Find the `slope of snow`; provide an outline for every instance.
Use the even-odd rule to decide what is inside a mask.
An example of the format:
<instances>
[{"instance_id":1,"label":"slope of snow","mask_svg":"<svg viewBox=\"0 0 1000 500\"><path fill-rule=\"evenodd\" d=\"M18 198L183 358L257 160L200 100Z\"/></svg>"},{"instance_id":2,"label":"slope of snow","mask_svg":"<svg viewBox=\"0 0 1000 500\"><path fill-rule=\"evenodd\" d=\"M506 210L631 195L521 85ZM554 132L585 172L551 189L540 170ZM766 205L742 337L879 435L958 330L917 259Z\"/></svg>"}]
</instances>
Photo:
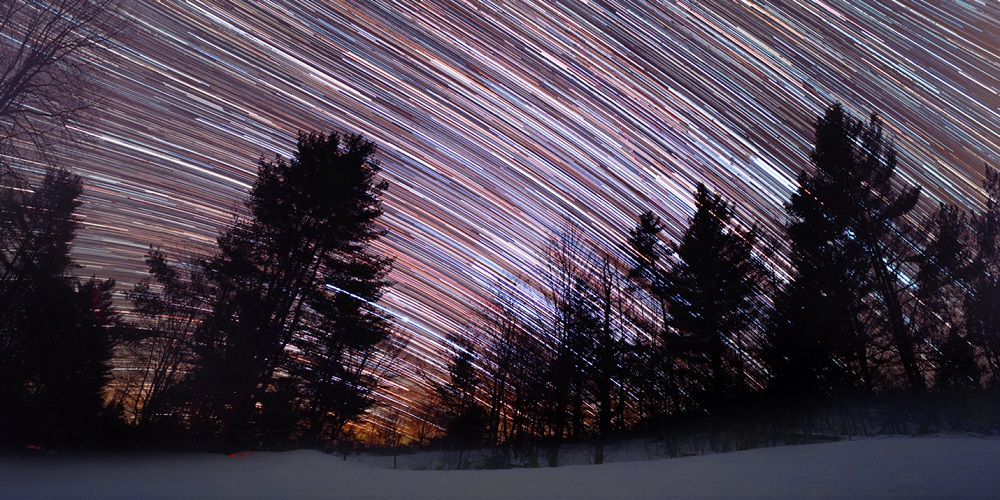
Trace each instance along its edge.
<instances>
[{"instance_id":1,"label":"slope of snow","mask_svg":"<svg viewBox=\"0 0 1000 500\"><path fill-rule=\"evenodd\" d=\"M946 437L893 437L763 449L682 458L549 468L469 471L390 470L382 463L351 455L347 460L313 451L219 455L126 454L83 457L52 456L0 456L0 495L7 497L61 496L132 497L166 496L255 497L440 498L620 498L709 495L766 496L951 495L1000 495L1000 439L950 436Z\"/></svg>"}]
</instances>

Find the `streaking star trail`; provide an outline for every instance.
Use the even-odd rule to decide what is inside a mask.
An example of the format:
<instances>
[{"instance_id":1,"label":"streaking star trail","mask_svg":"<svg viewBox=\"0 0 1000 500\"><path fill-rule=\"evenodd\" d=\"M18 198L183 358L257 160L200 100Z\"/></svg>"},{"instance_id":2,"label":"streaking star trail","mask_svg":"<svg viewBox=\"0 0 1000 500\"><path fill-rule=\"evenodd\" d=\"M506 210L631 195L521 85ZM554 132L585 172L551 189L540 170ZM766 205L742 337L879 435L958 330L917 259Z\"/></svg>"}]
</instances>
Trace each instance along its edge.
<instances>
[{"instance_id":1,"label":"streaking star trail","mask_svg":"<svg viewBox=\"0 0 1000 500\"><path fill-rule=\"evenodd\" d=\"M360 132L377 143L387 179L384 252L397 256L394 288L384 303L409 338L412 358L440 368L448 334L461 333L472 311L488 299L498 276L540 276L545 268L543 246L553 232L573 225L608 251L623 252L627 232L646 208L662 215L673 237L679 235L693 212L692 191L702 181L737 205L741 218L777 230L797 172L807 167L813 122L830 102L841 101L859 116L879 111L900 150L902 177L925 187L929 199L979 206L983 164L1000 165L1000 5L994 1L631 1L312 1L142 0L128 3L130 29L114 43L115 60L101 61L105 105L79 130L87 139L66 154L65 162L85 177L85 226L75 243L82 274L115 277L126 289L146 275L142 257L152 243L175 253L207 250L253 182L258 158L291 154L297 130ZM414 369L396 387L393 402L407 405L406 388L422 384Z\"/></svg>"}]
</instances>

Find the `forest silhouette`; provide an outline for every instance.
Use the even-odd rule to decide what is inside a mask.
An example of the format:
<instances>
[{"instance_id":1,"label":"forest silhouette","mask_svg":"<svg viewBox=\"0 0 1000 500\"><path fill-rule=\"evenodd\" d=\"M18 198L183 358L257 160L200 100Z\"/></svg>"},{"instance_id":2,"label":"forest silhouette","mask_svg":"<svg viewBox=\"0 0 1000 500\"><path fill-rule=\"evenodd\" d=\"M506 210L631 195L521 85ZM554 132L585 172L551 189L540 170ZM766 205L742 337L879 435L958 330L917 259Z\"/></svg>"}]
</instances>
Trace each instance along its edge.
<instances>
[{"instance_id":1,"label":"forest silhouette","mask_svg":"<svg viewBox=\"0 0 1000 500\"><path fill-rule=\"evenodd\" d=\"M468 311L467 331L436 333L451 340L446 370L426 370L425 390L411 406L386 406L383 398L408 348L379 302L390 288L394 257L377 252L385 190L375 143L355 134L300 132L292 156L260 159L255 184L206 255L183 255L151 245L145 259L149 276L125 293L127 316L117 310L114 280L77 276L71 248L81 221L82 178L56 166L32 170L21 165L47 165L52 131L67 130L87 104L89 66L71 56L100 49L120 29L117 0L58 0L47 4L8 1L0 9L8 41L0 45L0 340L0 445L16 449L133 448L223 451L302 448L345 451L360 445L397 448L401 445L493 448L497 466L558 464L559 447L570 440L593 443L592 462L605 462L608 440L630 435L652 436L676 456L682 436L707 436L713 449L732 449L858 433L956 429L996 432L1000 368L1000 172L986 165L983 210L944 204L928 211L920 186L905 185L897 176L897 153L877 114L863 121L835 102L816 118L808 165L798 165L797 189L785 204L780 238L767 239L757 222L739 219L740 210L701 183L693 194L694 212L678 241L668 241L660 213L635 213L636 226L619 228L619 248L603 248L588 239L588 227L568 227L545 244L546 276L498 281L488 308Z\"/></svg>"},{"instance_id":2,"label":"forest silhouette","mask_svg":"<svg viewBox=\"0 0 1000 500\"><path fill-rule=\"evenodd\" d=\"M81 179L63 170L51 170L35 183L11 169L2 179L1 378L7 396L0 411L3 444L15 447L128 447L226 451L307 447L343 451L352 446L436 445L464 449L489 445L504 462L543 455L556 466L560 443L584 440L593 443L593 462L603 463L608 439L641 434L672 443L687 432L743 436L734 447L748 447L812 433L817 418L846 410L905 425L915 413L960 400L994 413L1000 327L995 313L1000 262L1000 172L986 168L986 209L977 214L943 203L932 213L920 213L920 187L902 185L896 177L897 155L877 114L864 122L833 103L816 122L814 146L786 208L784 240L767 242L754 222L738 220L736 208L701 183L694 194L695 212L678 241L666 241L658 214L637 214L634 228L621 228L621 244L631 260L625 262L588 241L584 227L553 235L545 249L549 274L534 301L510 292L529 283L499 284L489 308L470 312L468 331L453 333L446 377L426 376L431 389L406 417L382 418L379 432L359 432L406 347L377 303L392 284L388 278L393 258L375 253L384 190L375 144L357 135L301 133L292 158L261 159L256 183L209 255L175 256L152 246L146 257L150 276L125 295L134 314L125 321L112 302L113 280L75 278L71 249L78 222ZM953 413L939 426L983 425ZM129 367L124 376L109 377L112 362ZM865 425L849 415L839 425Z\"/></svg>"}]
</instances>

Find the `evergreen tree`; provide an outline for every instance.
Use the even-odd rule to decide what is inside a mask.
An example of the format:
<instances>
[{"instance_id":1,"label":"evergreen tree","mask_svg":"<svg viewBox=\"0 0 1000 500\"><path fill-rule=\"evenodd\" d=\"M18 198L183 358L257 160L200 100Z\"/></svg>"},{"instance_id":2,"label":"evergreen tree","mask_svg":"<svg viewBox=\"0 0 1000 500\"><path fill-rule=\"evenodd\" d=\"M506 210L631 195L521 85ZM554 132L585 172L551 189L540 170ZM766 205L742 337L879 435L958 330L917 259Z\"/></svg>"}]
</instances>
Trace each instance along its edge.
<instances>
[{"instance_id":1,"label":"evergreen tree","mask_svg":"<svg viewBox=\"0 0 1000 500\"><path fill-rule=\"evenodd\" d=\"M660 241L660 234L665 227L661 219L652 212L648 211L641 214L637 226L630 231L628 243L635 252L636 256L630 275L641 282L660 302L660 312L666 324L668 316L665 301L669 286L665 269L667 259L673 252Z\"/></svg>"},{"instance_id":2,"label":"evergreen tree","mask_svg":"<svg viewBox=\"0 0 1000 500\"><path fill-rule=\"evenodd\" d=\"M668 269L673 251L659 239L665 226L661 219L650 211L641 214L637 226L631 230L628 243L636 253L630 276L649 292L656 304L659 314L659 321L650 321L646 323L649 338L635 354L639 359L640 366L646 374L644 378L649 409L649 418L656 420L666 415L675 413L681 408L679 382L677 375L681 341L675 330L670 327L671 322L667 302L670 287Z\"/></svg>"},{"instance_id":3,"label":"evergreen tree","mask_svg":"<svg viewBox=\"0 0 1000 500\"><path fill-rule=\"evenodd\" d=\"M994 387L1000 386L1000 170L987 166L983 186L987 198L984 212L973 218L975 256L969 279L969 293L966 298L965 309L968 336L970 340L985 351L991 382Z\"/></svg>"},{"instance_id":4,"label":"evergreen tree","mask_svg":"<svg viewBox=\"0 0 1000 500\"><path fill-rule=\"evenodd\" d=\"M434 384L440 402L442 426L445 430L445 438L452 443L463 448L481 445L485 437L488 416L486 411L478 400L482 381L477 372L476 360L479 356L473 345L466 341L459 341L449 362L448 369L449 381L444 384Z\"/></svg>"},{"instance_id":5,"label":"evergreen tree","mask_svg":"<svg viewBox=\"0 0 1000 500\"><path fill-rule=\"evenodd\" d=\"M762 275L764 267L754 253L755 235L753 231L735 229L731 207L718 195L710 193L703 184L699 184L695 195L696 212L675 251L677 259L668 274L669 292L665 297L671 318L671 326L676 329L683 340L684 357L693 385L689 391L703 394L702 407L712 408L746 385L746 342L748 333L755 323L761 297L755 285Z\"/></svg>"},{"instance_id":6,"label":"evergreen tree","mask_svg":"<svg viewBox=\"0 0 1000 500\"><path fill-rule=\"evenodd\" d=\"M205 264L211 293L210 312L196 333L196 363L190 377L194 429L225 447L243 446L256 437L255 420L262 400L280 376L299 379L307 422L304 433L311 442L336 438L345 422L362 414L373 402L371 395L379 349L392 342L390 324L374 305L389 284L385 278L392 260L370 253L371 244L383 234L375 222L382 212L380 197L388 183L377 178L381 167L373 158L376 146L358 135L299 134L297 151L292 159L260 160L259 174L243 213L218 239L219 253Z\"/></svg>"},{"instance_id":7,"label":"evergreen tree","mask_svg":"<svg viewBox=\"0 0 1000 500\"><path fill-rule=\"evenodd\" d=\"M772 330L771 346L776 350L771 363L777 386L784 384L813 392L830 392L852 387L870 389L876 386L876 371L870 351L872 339L868 332L884 335L893 347L907 385L917 391L926 387L922 371L917 362L914 336L904 310L909 285L904 278L904 264L910 257L910 228L904 217L917 205L920 187L895 187L896 152L883 136L881 120L874 114L868 124L850 117L839 104L830 106L816 125L815 146L810 156L814 171L804 171L798 176L799 187L786 208L791 220L787 232L792 252L793 276L779 304L779 315Z\"/></svg>"},{"instance_id":8,"label":"evergreen tree","mask_svg":"<svg viewBox=\"0 0 1000 500\"><path fill-rule=\"evenodd\" d=\"M75 446L95 444L105 411L103 392L109 370L108 363L111 356L111 328L117 324L117 315L111 305L111 293L115 282L93 279L81 282L70 274L74 265L69 253L78 224L76 213L82 188L81 179L62 170L54 170L47 173L37 187L9 178L0 189L0 352L0 390L4 395L0 408L0 442L49 446Z\"/></svg>"},{"instance_id":9,"label":"evergreen tree","mask_svg":"<svg viewBox=\"0 0 1000 500\"><path fill-rule=\"evenodd\" d=\"M973 237L968 216L956 207L942 204L937 212L922 225L930 236L921 253L915 260L918 266L914 281L917 290L914 299L910 319L915 326L918 342L933 347L922 353L924 357L933 361L935 368L935 388L942 389L957 387L971 388L979 385L979 370L974 350L966 337L966 320L963 307L966 300L969 279L973 270Z\"/></svg>"},{"instance_id":10,"label":"evergreen tree","mask_svg":"<svg viewBox=\"0 0 1000 500\"><path fill-rule=\"evenodd\" d=\"M945 339L940 348L935 376L935 389L942 390L971 389L981 389L981 372L974 347L965 336L961 335L958 328L953 328Z\"/></svg>"}]
</instances>

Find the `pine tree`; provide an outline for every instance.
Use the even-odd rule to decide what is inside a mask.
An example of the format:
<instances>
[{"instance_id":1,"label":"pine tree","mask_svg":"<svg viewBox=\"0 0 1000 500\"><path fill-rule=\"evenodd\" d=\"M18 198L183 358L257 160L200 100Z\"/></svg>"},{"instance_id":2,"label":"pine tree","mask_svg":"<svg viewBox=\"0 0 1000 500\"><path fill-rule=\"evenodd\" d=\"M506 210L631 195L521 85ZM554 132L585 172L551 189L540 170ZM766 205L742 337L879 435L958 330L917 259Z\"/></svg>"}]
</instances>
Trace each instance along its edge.
<instances>
[{"instance_id":1,"label":"pine tree","mask_svg":"<svg viewBox=\"0 0 1000 500\"><path fill-rule=\"evenodd\" d=\"M456 340L455 350L449 361L448 369L449 381L443 384L434 384L442 413L440 418L445 431L445 439L462 448L472 447L481 444L486 435L488 414L478 400L480 396L482 381L477 372L476 360L479 356L471 342Z\"/></svg>"},{"instance_id":2,"label":"pine tree","mask_svg":"<svg viewBox=\"0 0 1000 500\"><path fill-rule=\"evenodd\" d=\"M867 124L850 117L839 104L830 106L816 124L815 145L810 157L814 169L798 175L799 188L786 207L791 220L787 232L792 251L793 276L778 307L781 313L774 325L771 345L778 350L772 360L775 375L791 385L809 385L811 391L829 392L851 387L869 389L876 387L877 375L869 349L872 340L868 332L884 335L894 348L907 385L917 391L926 387L922 370L917 361L915 341L904 310L908 285L903 276L904 263L910 258L910 229L905 217L915 206L920 196L920 187L895 187L896 152L883 136L881 119L875 114Z\"/></svg>"},{"instance_id":3,"label":"pine tree","mask_svg":"<svg viewBox=\"0 0 1000 500\"><path fill-rule=\"evenodd\" d=\"M254 422L263 398L279 377L295 377L299 382L307 422L304 432L311 443L336 438L344 423L362 414L373 402L371 395L381 366L380 349L393 341L389 322L375 305L390 284L386 279L392 260L372 253L369 247L384 233L375 222L382 212L380 196L389 184L377 178L381 167L373 158L375 145L357 135L300 134L294 158L259 161L259 174L243 213L218 239L219 253L204 265L211 292L210 312L196 333L196 363L189 382L193 393L193 428L225 447L245 445L257 435Z\"/></svg>"},{"instance_id":4,"label":"pine tree","mask_svg":"<svg viewBox=\"0 0 1000 500\"><path fill-rule=\"evenodd\" d=\"M934 347L921 354L934 362L935 368L934 384L936 389L960 387L970 388L979 385L978 368L974 350L967 339L966 320L963 307L966 301L969 279L974 271L973 258L973 237L969 217L955 206L942 204L937 212L926 220L923 226L929 237L916 261L918 268L914 278L916 289L910 319L915 326L918 342Z\"/></svg>"},{"instance_id":5,"label":"pine tree","mask_svg":"<svg viewBox=\"0 0 1000 500\"><path fill-rule=\"evenodd\" d=\"M115 282L92 279L82 283L71 274L75 266L70 255L71 244L79 224L76 213L82 188L80 178L62 170L48 171L38 186L11 179L0 189L0 357L0 390L4 395L0 408L0 442L49 446L93 445L105 411L103 392L108 374L112 341L110 330L117 322L117 315L111 305L111 293Z\"/></svg>"},{"instance_id":6,"label":"pine tree","mask_svg":"<svg viewBox=\"0 0 1000 500\"><path fill-rule=\"evenodd\" d=\"M675 251L677 258L668 275L669 290L666 299L671 318L671 326L677 330L682 339L686 363L693 386L690 391L703 394L702 406L711 409L735 392L741 392L746 383L745 363L747 334L753 326L760 296L754 284L763 273L763 266L754 253L755 235L753 231L736 229L734 225L732 209L719 195L710 193L703 184L699 184L695 195L696 212Z\"/></svg>"},{"instance_id":7,"label":"pine tree","mask_svg":"<svg viewBox=\"0 0 1000 500\"><path fill-rule=\"evenodd\" d=\"M965 309L969 339L984 350L989 368L989 376L994 387L1000 386L1000 170L987 166L983 186L987 198L984 212L973 218L975 256L969 279L969 293L966 299Z\"/></svg>"},{"instance_id":8,"label":"pine tree","mask_svg":"<svg viewBox=\"0 0 1000 500\"><path fill-rule=\"evenodd\" d=\"M661 219L652 212L648 211L641 214L637 226L630 231L628 242L636 256L629 275L649 292L659 312L659 321L650 321L646 323L649 339L640 346L634 354L639 357L640 367L645 374L644 391L650 409L649 418L659 420L667 414L674 414L681 408L678 369L681 341L675 330L670 327L671 322L667 302L670 287L668 269L673 251L659 239L665 227Z\"/></svg>"}]
</instances>

